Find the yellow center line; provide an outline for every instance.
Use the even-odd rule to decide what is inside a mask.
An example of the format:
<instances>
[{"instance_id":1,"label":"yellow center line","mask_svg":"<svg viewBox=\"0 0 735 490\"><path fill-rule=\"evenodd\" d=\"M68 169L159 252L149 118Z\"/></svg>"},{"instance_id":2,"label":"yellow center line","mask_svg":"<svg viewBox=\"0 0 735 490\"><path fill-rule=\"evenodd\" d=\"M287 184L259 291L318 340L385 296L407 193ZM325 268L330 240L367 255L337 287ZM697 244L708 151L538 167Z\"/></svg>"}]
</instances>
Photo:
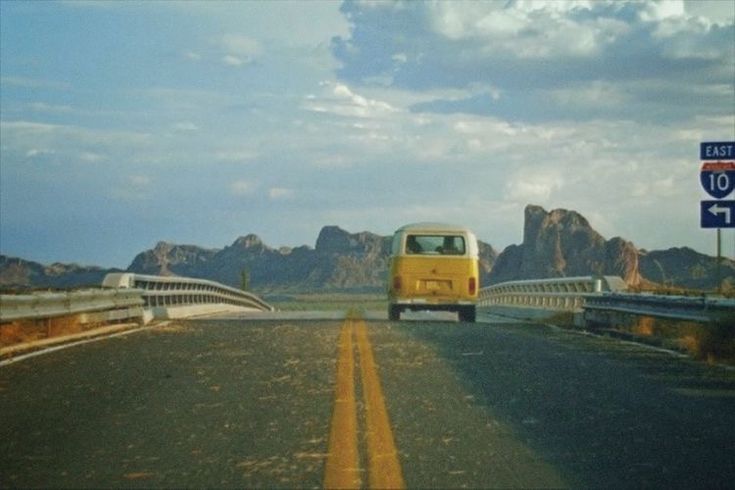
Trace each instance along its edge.
<instances>
[{"instance_id":1,"label":"yellow center line","mask_svg":"<svg viewBox=\"0 0 735 490\"><path fill-rule=\"evenodd\" d=\"M351 320L346 320L341 329L339 340L339 354L337 366L334 408L331 424L328 453L325 470L324 487L329 488L349 489L360 488L361 484L357 440L357 412L354 382L354 362L352 336L353 332L353 325Z\"/></svg>"},{"instance_id":2,"label":"yellow center line","mask_svg":"<svg viewBox=\"0 0 735 490\"><path fill-rule=\"evenodd\" d=\"M353 331L355 332L359 355L363 398L365 409L365 428L367 443L368 484L370 488L391 489L403 489L405 485L380 382L365 322L352 316L344 322L340 331L337 366L334 408L331 423L328 452L325 469L324 488L361 488L361 483L357 437L357 407L355 393Z\"/></svg>"},{"instance_id":3,"label":"yellow center line","mask_svg":"<svg viewBox=\"0 0 735 490\"><path fill-rule=\"evenodd\" d=\"M360 356L361 377L366 414L368 457L368 471L370 487L384 489L400 489L405 487L401 469L381 386L370 342L368 338L366 323L362 320L357 320L356 332L358 349Z\"/></svg>"}]
</instances>

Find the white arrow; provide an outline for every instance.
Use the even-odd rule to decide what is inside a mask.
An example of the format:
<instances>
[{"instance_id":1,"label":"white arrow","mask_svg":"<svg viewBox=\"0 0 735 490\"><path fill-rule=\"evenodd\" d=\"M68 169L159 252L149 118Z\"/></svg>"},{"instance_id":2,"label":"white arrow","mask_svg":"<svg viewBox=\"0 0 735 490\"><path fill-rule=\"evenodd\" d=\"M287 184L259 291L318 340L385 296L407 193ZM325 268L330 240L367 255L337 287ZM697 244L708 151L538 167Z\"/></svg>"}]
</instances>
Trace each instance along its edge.
<instances>
[{"instance_id":1,"label":"white arrow","mask_svg":"<svg viewBox=\"0 0 735 490\"><path fill-rule=\"evenodd\" d=\"M729 207L720 207L717 203L708 208L708 212L712 214L717 217L719 214L724 213L725 215L725 223L728 224L731 222L731 211Z\"/></svg>"}]
</instances>

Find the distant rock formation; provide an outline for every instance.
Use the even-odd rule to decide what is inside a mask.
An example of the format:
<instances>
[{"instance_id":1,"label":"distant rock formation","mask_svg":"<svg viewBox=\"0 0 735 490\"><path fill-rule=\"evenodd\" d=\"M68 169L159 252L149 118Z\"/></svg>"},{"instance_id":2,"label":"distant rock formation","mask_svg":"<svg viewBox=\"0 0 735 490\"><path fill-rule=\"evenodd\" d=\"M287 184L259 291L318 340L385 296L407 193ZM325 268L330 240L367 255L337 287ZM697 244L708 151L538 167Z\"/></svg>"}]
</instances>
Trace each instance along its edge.
<instances>
[{"instance_id":1,"label":"distant rock formation","mask_svg":"<svg viewBox=\"0 0 735 490\"><path fill-rule=\"evenodd\" d=\"M105 275L109 272L121 272L121 269L105 269L94 266L82 266L75 264L66 264L56 263L46 266L39 263L18 258L0 255L0 288L4 289L21 290L36 288L63 289L78 287L99 287Z\"/></svg>"},{"instance_id":2,"label":"distant rock formation","mask_svg":"<svg viewBox=\"0 0 735 490\"><path fill-rule=\"evenodd\" d=\"M210 260L219 251L214 249L207 249L192 245L176 245L161 241L152 249L138 254L127 269L142 274L169 276L173 275L184 276L191 276L195 274L200 265Z\"/></svg>"},{"instance_id":3,"label":"distant rock formation","mask_svg":"<svg viewBox=\"0 0 735 490\"><path fill-rule=\"evenodd\" d=\"M314 248L308 246L271 248L254 234L238 237L232 244L221 249L213 249L160 242L153 248L137 255L128 268L129 272L157 275L176 275L209 279L240 288L243 272L247 272L250 286L257 291L383 291L388 273L391 238L367 232L350 233L336 226L326 226L321 229ZM674 248L663 251L638 251L631 242L618 237L607 240L594 230L586 219L577 212L559 209L548 212L539 206L529 205L526 209L522 244L508 246L500 255L487 243L479 242L481 285L512 280L580 276L596 274L621 276L629 286L657 284L676 287L711 290L717 287L716 259L687 248ZM17 289L42 287L59 288L99 285L106 273L117 269L58 264L47 266L17 258L0 256L0 287ZM720 274L725 287L735 288L735 262L724 258L720 265Z\"/></svg>"},{"instance_id":4,"label":"distant rock formation","mask_svg":"<svg viewBox=\"0 0 735 490\"><path fill-rule=\"evenodd\" d=\"M384 237L368 232L350 233L336 226L324 226L320 232L314 248L306 246L276 249L266 246L256 234L238 238L232 245L216 251L199 249L189 246L184 251L170 244L158 244L154 249L139 254L127 270L132 272L183 275L206 278L234 286L239 286L243 270L247 272L251 286L259 290L328 291L375 291L384 289L388 268L391 237ZM482 243L483 256L482 261L483 270L489 272L497 254L491 246Z\"/></svg>"},{"instance_id":5,"label":"distant rock formation","mask_svg":"<svg viewBox=\"0 0 735 490\"><path fill-rule=\"evenodd\" d=\"M697 252L688 247L674 248L663 251L639 251L639 266L641 275L651 282L670 287L683 287L697 289L710 289L716 287L717 269L717 263L715 258ZM720 274L723 290L735 290L735 261L726 258L721 260L720 267Z\"/></svg>"},{"instance_id":6,"label":"distant rock formation","mask_svg":"<svg viewBox=\"0 0 735 490\"><path fill-rule=\"evenodd\" d=\"M510 280L580 276L593 274L621 276L629 285L638 285L641 280L638 263L638 253L633 244L618 237L606 240L590 226L589 222L577 212L559 209L548 212L538 206L528 205L525 210L525 221L522 244L509 246L500 254L490 275L490 283L497 283Z\"/></svg>"}]
</instances>

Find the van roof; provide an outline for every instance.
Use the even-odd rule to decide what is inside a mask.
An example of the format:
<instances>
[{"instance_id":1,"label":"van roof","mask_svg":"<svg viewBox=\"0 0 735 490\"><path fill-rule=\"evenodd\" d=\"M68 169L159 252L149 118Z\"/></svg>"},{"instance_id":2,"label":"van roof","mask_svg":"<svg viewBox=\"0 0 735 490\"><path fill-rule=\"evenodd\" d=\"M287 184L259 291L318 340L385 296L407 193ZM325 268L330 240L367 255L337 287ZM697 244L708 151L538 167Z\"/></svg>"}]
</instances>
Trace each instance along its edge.
<instances>
[{"instance_id":1,"label":"van roof","mask_svg":"<svg viewBox=\"0 0 735 490\"><path fill-rule=\"evenodd\" d=\"M455 224L440 223L434 222L421 222L419 223L408 224L399 228L395 233L408 231L419 232L453 232L472 233L467 227Z\"/></svg>"}]
</instances>

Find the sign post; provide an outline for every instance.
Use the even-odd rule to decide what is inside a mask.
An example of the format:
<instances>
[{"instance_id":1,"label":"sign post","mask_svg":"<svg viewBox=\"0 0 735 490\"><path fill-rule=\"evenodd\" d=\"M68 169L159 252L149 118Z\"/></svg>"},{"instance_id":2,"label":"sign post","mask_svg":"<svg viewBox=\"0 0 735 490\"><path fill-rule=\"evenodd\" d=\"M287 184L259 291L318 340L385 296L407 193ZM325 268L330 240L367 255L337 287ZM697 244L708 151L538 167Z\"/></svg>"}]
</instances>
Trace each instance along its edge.
<instances>
[{"instance_id":1,"label":"sign post","mask_svg":"<svg viewBox=\"0 0 735 490\"><path fill-rule=\"evenodd\" d=\"M735 189L735 142L701 142L700 147L700 158L703 162L700 171L700 182L704 190L716 200L701 200L700 205L700 228L717 228L717 252L716 273L717 289L721 294L721 228L735 228L735 201L726 199Z\"/></svg>"}]
</instances>

